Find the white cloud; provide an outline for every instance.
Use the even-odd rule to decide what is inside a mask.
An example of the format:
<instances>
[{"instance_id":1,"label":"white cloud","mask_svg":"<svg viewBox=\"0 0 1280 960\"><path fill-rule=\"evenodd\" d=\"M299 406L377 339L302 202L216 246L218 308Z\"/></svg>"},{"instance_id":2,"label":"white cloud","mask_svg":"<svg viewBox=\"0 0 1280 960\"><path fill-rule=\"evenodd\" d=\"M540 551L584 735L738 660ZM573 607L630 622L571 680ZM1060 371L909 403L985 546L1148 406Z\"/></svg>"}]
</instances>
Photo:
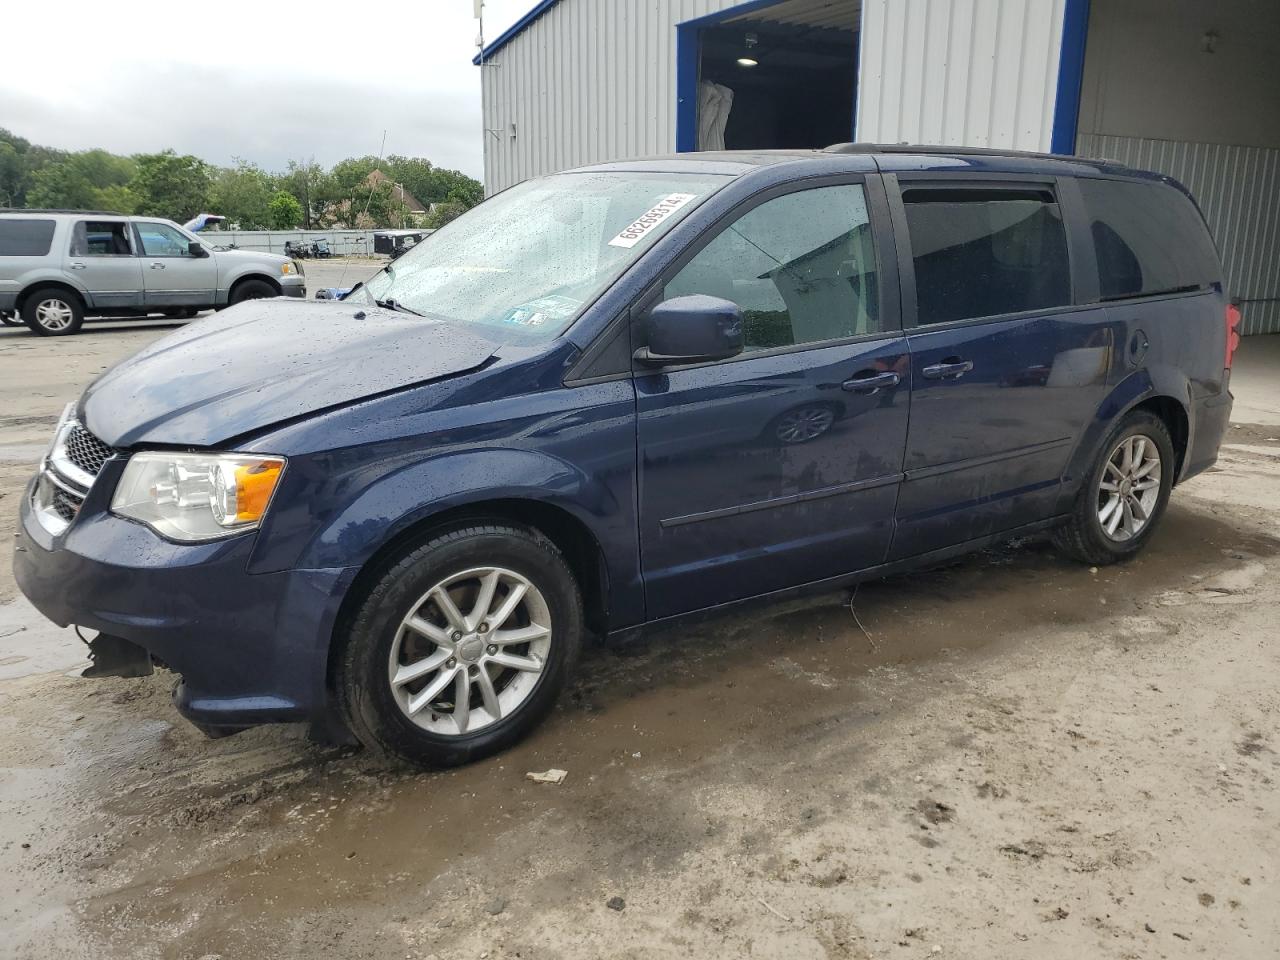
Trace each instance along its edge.
<instances>
[{"instance_id":1,"label":"white cloud","mask_svg":"<svg viewBox=\"0 0 1280 960\"><path fill-rule=\"evenodd\" d=\"M52 13L49 3L12 5L5 13L6 48L0 78L0 125L32 141L66 149L102 147L122 154L172 148L224 165L237 156L277 170L290 158L314 158L322 163L378 152L385 128L387 152L421 156L479 177L483 168L478 69L471 64L477 32L472 0L432 0L379 4L338 3L328 0L283 5L244 1L118 0L114 3L65 0ZM532 7L536 0L486 0L485 35L490 41Z\"/></svg>"}]
</instances>

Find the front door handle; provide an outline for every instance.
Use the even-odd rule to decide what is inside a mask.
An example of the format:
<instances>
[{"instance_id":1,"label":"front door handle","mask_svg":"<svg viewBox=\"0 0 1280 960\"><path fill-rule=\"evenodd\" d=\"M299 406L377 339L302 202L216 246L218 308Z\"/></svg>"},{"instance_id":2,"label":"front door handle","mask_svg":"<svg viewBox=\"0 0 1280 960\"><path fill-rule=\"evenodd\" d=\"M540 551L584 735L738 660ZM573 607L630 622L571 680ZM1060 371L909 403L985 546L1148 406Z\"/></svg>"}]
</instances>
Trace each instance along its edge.
<instances>
[{"instance_id":1,"label":"front door handle","mask_svg":"<svg viewBox=\"0 0 1280 960\"><path fill-rule=\"evenodd\" d=\"M863 394L873 394L884 388L897 386L900 382L900 376L894 372L884 372L878 373L872 370L866 370L843 382L841 386L844 391Z\"/></svg>"},{"instance_id":2,"label":"front door handle","mask_svg":"<svg viewBox=\"0 0 1280 960\"><path fill-rule=\"evenodd\" d=\"M166 268L164 263L157 262L153 262L151 265L151 269L154 270L158 269L162 270Z\"/></svg>"},{"instance_id":3,"label":"front door handle","mask_svg":"<svg viewBox=\"0 0 1280 960\"><path fill-rule=\"evenodd\" d=\"M957 379L973 369L974 365L972 361L965 361L958 357L947 357L940 363L924 367L921 374L928 379Z\"/></svg>"}]
</instances>

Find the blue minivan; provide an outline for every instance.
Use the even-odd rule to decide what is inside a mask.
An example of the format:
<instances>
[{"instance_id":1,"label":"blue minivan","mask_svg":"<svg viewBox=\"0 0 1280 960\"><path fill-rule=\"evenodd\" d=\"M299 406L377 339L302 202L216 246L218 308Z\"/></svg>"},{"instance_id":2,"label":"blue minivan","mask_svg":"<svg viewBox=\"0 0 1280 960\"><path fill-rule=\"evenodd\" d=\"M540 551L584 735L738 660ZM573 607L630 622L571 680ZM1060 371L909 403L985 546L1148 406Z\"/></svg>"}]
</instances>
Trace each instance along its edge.
<instances>
[{"instance_id":1,"label":"blue minivan","mask_svg":"<svg viewBox=\"0 0 1280 960\"><path fill-rule=\"evenodd\" d=\"M1094 565L1126 559L1150 540L1174 485L1213 464L1232 407L1228 384L1237 319L1205 221L1184 189L1168 178L1091 160L961 149L844 145L821 151L695 154L600 164L523 183L487 200L337 302L252 301L183 328L102 374L66 412L22 503L14 566L19 587L50 620L97 630L90 673L144 672L156 661L179 674L177 709L213 736L272 721L302 721L416 764L455 765L509 746L545 716L569 678L585 636L616 636L803 591L826 591L1043 529L1071 556Z\"/></svg>"}]
</instances>

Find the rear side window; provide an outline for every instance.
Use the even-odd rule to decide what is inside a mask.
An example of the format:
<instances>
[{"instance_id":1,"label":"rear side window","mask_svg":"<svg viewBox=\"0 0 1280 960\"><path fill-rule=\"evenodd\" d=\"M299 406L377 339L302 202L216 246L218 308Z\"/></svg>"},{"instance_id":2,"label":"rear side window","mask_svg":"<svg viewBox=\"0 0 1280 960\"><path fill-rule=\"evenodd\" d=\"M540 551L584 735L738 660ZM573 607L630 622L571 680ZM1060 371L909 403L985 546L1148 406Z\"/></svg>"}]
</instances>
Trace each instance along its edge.
<instances>
[{"instance_id":1,"label":"rear side window","mask_svg":"<svg viewBox=\"0 0 1280 960\"><path fill-rule=\"evenodd\" d=\"M133 251L129 236L128 224L120 221L79 221L74 228L70 254L77 257L112 256L131 256Z\"/></svg>"},{"instance_id":2,"label":"rear side window","mask_svg":"<svg viewBox=\"0 0 1280 960\"><path fill-rule=\"evenodd\" d=\"M1202 217L1184 194L1164 184L1127 181L1080 179L1079 183L1090 224L1098 264L1101 298L1107 300L1192 290L1218 282L1220 274L1217 255Z\"/></svg>"},{"instance_id":3,"label":"rear side window","mask_svg":"<svg viewBox=\"0 0 1280 960\"><path fill-rule=\"evenodd\" d=\"M1050 189L912 188L903 193L916 282L918 324L925 325L1017 313L1071 304L1071 283L1066 238L1059 207Z\"/></svg>"},{"instance_id":4,"label":"rear side window","mask_svg":"<svg viewBox=\"0 0 1280 960\"><path fill-rule=\"evenodd\" d=\"M0 218L0 257L36 257L48 255L51 248L55 225L54 220Z\"/></svg>"}]
</instances>

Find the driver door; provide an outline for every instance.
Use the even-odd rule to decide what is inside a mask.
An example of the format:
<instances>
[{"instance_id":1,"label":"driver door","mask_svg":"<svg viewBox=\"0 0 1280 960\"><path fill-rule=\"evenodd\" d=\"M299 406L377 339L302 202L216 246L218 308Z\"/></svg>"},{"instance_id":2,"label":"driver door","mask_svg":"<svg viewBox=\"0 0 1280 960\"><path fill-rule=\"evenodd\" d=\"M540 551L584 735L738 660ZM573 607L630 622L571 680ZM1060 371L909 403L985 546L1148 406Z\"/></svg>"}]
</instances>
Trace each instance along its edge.
<instances>
[{"instance_id":1,"label":"driver door","mask_svg":"<svg viewBox=\"0 0 1280 960\"><path fill-rule=\"evenodd\" d=\"M142 274L145 291L144 301L147 308L152 309L179 306L207 306L214 304L218 270L216 258L212 256L194 257L189 251L190 238L170 224L160 221L135 220L134 224L142 256Z\"/></svg>"},{"instance_id":2,"label":"driver door","mask_svg":"<svg viewBox=\"0 0 1280 960\"><path fill-rule=\"evenodd\" d=\"M731 360L636 371L642 560L648 618L657 619L835 576L884 562L889 547L906 440L909 387L908 351L899 320L897 275L886 230L887 208L879 179L858 177L800 189L793 185L752 201L698 249L679 260L652 301L701 293L734 301L744 312L745 351Z\"/></svg>"}]
</instances>

